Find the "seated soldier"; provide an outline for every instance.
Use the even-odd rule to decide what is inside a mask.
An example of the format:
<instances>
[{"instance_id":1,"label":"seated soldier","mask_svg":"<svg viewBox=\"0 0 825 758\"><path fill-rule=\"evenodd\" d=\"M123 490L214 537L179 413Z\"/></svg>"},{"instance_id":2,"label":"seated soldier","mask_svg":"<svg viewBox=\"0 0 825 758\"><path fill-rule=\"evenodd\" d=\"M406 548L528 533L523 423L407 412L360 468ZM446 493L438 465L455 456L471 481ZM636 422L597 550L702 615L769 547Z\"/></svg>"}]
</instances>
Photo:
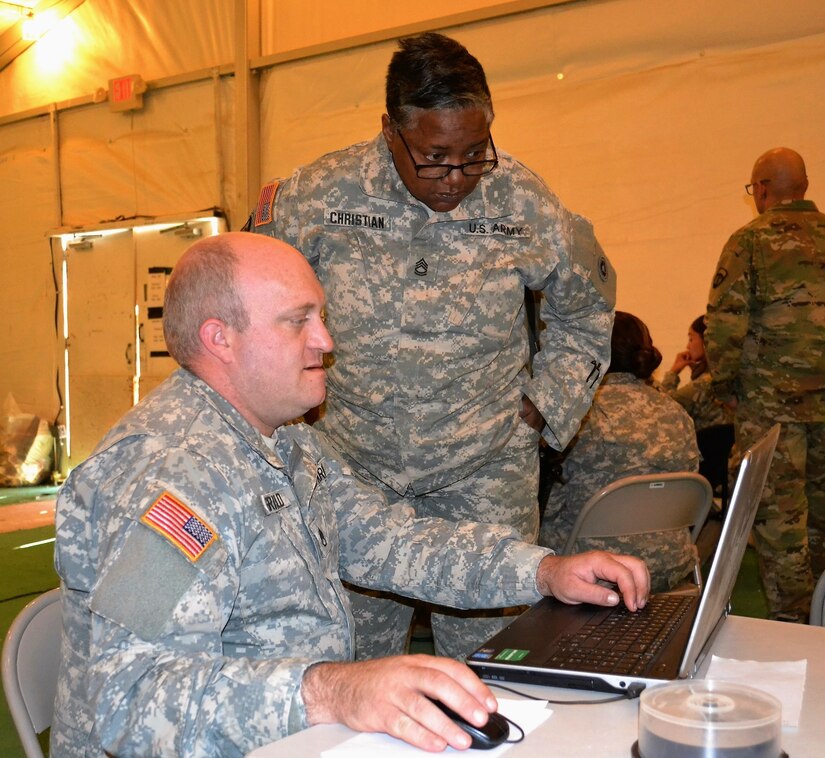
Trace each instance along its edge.
<instances>
[{"instance_id":1,"label":"seated soldier","mask_svg":"<svg viewBox=\"0 0 825 758\"><path fill-rule=\"evenodd\" d=\"M479 727L497 707L491 691L462 662L430 656L404 656L354 663L354 628L344 581L463 608L504 606L535 602L545 593L566 601L617 605L620 595L632 610L644 606L650 583L642 561L595 552L566 559L519 540L516 531L506 526L416 518L412 506L388 506L381 492L357 480L321 433L303 424L285 424L323 401L326 381L323 356L334 347L323 321L324 293L307 260L291 246L261 235L230 233L197 241L180 260L169 282L164 307L164 333L169 350L182 367L122 418L86 461L72 471L57 500L56 563L61 580L63 625L62 656L51 742L51 755L238 756L313 724L337 722L358 730L386 732L429 751L469 747L470 737L428 699L439 700ZM596 584L599 578L618 583L618 590Z\"/></svg>"},{"instance_id":2,"label":"seated soldier","mask_svg":"<svg viewBox=\"0 0 825 758\"><path fill-rule=\"evenodd\" d=\"M611 361L610 366L578 433L566 450L562 464L561 483L552 487L542 522L540 544L559 550L563 548L581 509L591 496L613 481L631 475L698 470L699 456L693 423L685 410L665 393L650 385L650 377L661 361L661 354L653 345L648 329L642 321L629 313L617 311L611 338ZM581 546L628 553L642 557L648 565L654 591L667 590L682 581L693 569L696 552L687 529L600 539L588 538L576 543Z\"/></svg>"}]
</instances>

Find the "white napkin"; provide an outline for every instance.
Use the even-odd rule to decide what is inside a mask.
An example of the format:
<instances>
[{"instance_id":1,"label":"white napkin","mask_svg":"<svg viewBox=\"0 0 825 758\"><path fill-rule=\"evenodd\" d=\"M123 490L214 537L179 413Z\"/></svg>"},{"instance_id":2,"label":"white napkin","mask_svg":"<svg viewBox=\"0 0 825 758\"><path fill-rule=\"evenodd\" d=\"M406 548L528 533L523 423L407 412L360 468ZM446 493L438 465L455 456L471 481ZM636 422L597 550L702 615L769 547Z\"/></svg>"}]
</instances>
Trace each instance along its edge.
<instances>
[{"instance_id":1,"label":"white napkin","mask_svg":"<svg viewBox=\"0 0 825 758\"><path fill-rule=\"evenodd\" d=\"M423 751L385 734L361 733L322 753L322 758L388 758L416 756L422 755ZM546 720L553 712L547 708L547 701L519 700L501 698L499 702L499 712L520 726L527 735ZM513 745L505 743L491 750L484 751L485 758L492 758L503 755ZM456 751L449 747L441 755L453 754L466 755L465 751ZM517 737L518 731L511 727L511 740Z\"/></svg>"},{"instance_id":2,"label":"white napkin","mask_svg":"<svg viewBox=\"0 0 825 758\"><path fill-rule=\"evenodd\" d=\"M748 686L761 690L776 697L782 703L782 726L798 727L805 683L807 660L787 661L764 661L741 660L722 658L713 654L705 678L730 682Z\"/></svg>"}]
</instances>

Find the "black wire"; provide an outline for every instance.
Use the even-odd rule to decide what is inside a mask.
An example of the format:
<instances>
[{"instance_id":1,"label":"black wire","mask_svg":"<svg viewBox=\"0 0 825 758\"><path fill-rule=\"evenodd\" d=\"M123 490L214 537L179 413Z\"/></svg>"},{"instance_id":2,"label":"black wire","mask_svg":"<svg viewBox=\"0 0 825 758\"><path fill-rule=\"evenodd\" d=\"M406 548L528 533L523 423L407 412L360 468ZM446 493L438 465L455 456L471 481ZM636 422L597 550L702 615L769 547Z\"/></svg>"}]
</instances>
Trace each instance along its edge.
<instances>
[{"instance_id":1,"label":"black wire","mask_svg":"<svg viewBox=\"0 0 825 758\"><path fill-rule=\"evenodd\" d=\"M60 336L59 304L60 292L56 268L53 243L50 241L49 246L50 250L51 268L54 291L54 326L56 338ZM58 366L56 370L55 381L55 387L59 402L59 407L52 423L53 427L57 425L64 407L63 402L63 396L60 386L60 370Z\"/></svg>"},{"instance_id":2,"label":"black wire","mask_svg":"<svg viewBox=\"0 0 825 758\"><path fill-rule=\"evenodd\" d=\"M505 742L507 744L516 744L524 740L525 736L525 732L523 728L518 724L502 714L500 714L508 723L514 727L520 732L520 736L514 740L509 739L509 733L508 738Z\"/></svg>"},{"instance_id":3,"label":"black wire","mask_svg":"<svg viewBox=\"0 0 825 758\"><path fill-rule=\"evenodd\" d=\"M17 595L4 598L0 598L0 603L8 602L32 596L38 596L55 588L54 587L50 587L42 590L36 590L31 592L27 592Z\"/></svg>"}]
</instances>

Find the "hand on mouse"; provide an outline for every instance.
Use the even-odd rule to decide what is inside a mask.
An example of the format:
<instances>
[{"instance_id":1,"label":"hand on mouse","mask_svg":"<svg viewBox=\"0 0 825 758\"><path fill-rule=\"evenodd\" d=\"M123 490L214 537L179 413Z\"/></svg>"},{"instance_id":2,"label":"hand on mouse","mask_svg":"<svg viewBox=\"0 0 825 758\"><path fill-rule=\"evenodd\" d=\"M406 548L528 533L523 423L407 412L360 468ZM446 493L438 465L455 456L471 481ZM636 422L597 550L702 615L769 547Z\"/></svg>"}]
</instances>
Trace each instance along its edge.
<instances>
[{"instance_id":1,"label":"hand on mouse","mask_svg":"<svg viewBox=\"0 0 825 758\"><path fill-rule=\"evenodd\" d=\"M536 578L537 587L543 595L552 596L566 603L575 604L584 602L607 606L617 605L620 598L614 590L596 583L600 580L606 580L617 585L626 606L633 612L645 606L650 590L650 578L646 565L638 558L598 551L592 551L569 556L547 555L539 565Z\"/></svg>"},{"instance_id":2,"label":"hand on mouse","mask_svg":"<svg viewBox=\"0 0 825 758\"><path fill-rule=\"evenodd\" d=\"M386 733L422 749L433 752L443 751L448 745L459 750L469 748L471 737L443 712L432 700L440 701L471 724L482 726L497 708L497 701L489 688L464 664L451 659L422 655L408 655L351 663L321 663L311 666L305 673L302 685L308 723L341 723L359 731Z\"/></svg>"}]
</instances>

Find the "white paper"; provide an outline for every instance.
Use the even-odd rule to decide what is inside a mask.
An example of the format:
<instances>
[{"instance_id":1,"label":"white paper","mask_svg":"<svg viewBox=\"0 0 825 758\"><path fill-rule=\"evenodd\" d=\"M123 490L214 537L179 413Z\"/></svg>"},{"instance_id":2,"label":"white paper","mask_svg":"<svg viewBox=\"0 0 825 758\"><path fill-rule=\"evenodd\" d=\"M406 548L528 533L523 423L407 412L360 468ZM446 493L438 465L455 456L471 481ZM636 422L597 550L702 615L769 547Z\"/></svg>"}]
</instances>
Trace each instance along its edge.
<instances>
[{"instance_id":1,"label":"white paper","mask_svg":"<svg viewBox=\"0 0 825 758\"><path fill-rule=\"evenodd\" d=\"M421 756L423 751L385 734L361 733L322 753L322 758L390 758L416 756ZM500 698L499 703L499 712L520 726L527 735L552 715L552 710L548 709L546 701L521 700ZM491 750L484 751L485 758L494 758L504 754L516 743L505 744ZM467 751L456 751L449 747L440 755L468 755ZM517 730L511 727L510 739L517 737Z\"/></svg>"},{"instance_id":2,"label":"white paper","mask_svg":"<svg viewBox=\"0 0 825 758\"><path fill-rule=\"evenodd\" d=\"M728 659L713 655L704 679L730 682L755 688L772 695L782 703L782 726L798 727L804 691L807 665L807 660L787 661L759 661Z\"/></svg>"}]
</instances>

